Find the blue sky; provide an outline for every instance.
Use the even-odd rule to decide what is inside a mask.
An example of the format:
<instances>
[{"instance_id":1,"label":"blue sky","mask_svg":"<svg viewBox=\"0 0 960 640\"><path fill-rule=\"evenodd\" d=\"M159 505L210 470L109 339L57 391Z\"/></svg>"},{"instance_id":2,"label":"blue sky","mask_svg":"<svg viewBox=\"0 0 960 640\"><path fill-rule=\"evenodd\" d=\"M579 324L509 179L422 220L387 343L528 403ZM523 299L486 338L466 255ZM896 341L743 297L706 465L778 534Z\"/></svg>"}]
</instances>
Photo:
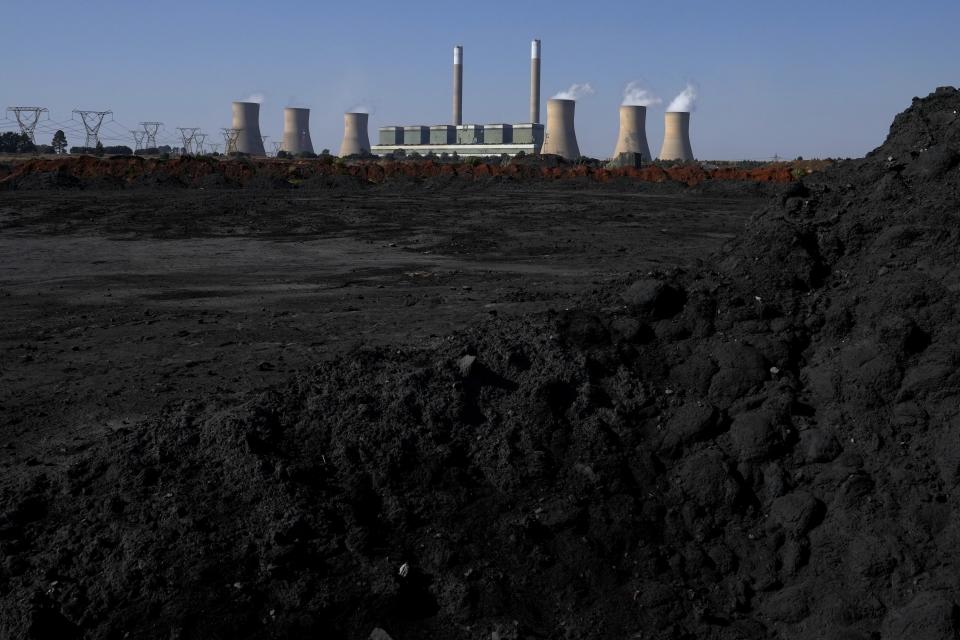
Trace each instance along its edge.
<instances>
[{"instance_id":1,"label":"blue sky","mask_svg":"<svg viewBox=\"0 0 960 640\"><path fill-rule=\"evenodd\" d=\"M449 122L452 46L464 45L464 122L519 122L527 119L530 39L543 39L543 100L574 83L590 83L596 92L577 102L577 131L582 152L604 158L612 152L617 131L617 111L625 84L638 79L665 102L648 113L648 138L655 155L661 143L664 106L692 80L701 94L691 127L695 155L713 159L857 156L880 144L895 114L939 85L960 85L960 3L955 0L839 0L708 2L583 1L379 2L258 1L141 3L130 0L106 0L84 3L47 0L41 3L10 2L0 9L5 28L3 72L0 76L0 106L33 105L49 107L53 121L69 121L71 109L113 109L115 121L104 126L105 139L117 143L141 120L163 121L168 140L179 126L199 126L220 142L219 129L230 124L230 102L257 93L265 95L260 128L275 141L281 133L283 106L309 106L315 147L339 148L343 111L359 104L371 106L371 139L377 127L390 124L439 124ZM83 144L68 128L69 144ZM45 129L37 141L48 142Z\"/></svg>"}]
</instances>

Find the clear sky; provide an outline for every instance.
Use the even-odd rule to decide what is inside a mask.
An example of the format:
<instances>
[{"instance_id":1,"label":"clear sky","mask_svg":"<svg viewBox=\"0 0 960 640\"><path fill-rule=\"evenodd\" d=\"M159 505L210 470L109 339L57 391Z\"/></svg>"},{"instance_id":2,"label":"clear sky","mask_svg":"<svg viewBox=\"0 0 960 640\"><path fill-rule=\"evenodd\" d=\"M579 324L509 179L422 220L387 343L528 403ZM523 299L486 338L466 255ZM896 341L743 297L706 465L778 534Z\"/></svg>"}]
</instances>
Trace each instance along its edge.
<instances>
[{"instance_id":1,"label":"clear sky","mask_svg":"<svg viewBox=\"0 0 960 640\"><path fill-rule=\"evenodd\" d=\"M625 84L638 79L665 102L648 110L648 136L654 155L660 149L664 106L692 80L701 95L691 124L694 152L702 159L857 156L880 144L895 114L939 85L960 85L960 3L956 0L845 0L686 2L528 0L471 2L206 1L146 3L129 0L74 1L46 0L39 3L7 2L0 9L4 29L0 105L46 106L54 122L68 121L73 108L112 110L116 121L104 126L105 143L132 143L126 131L145 119L165 122L163 139L173 141L178 126L198 126L222 143L219 129L230 125L230 101L262 93L261 130L276 141L281 133L283 106L310 106L314 146L338 151L344 111L361 104L372 108L370 134L375 143L376 127L392 124L441 124L450 121L452 46L464 45L464 122L520 122L528 119L529 41L543 39L543 116L546 98L574 83L590 83L596 92L577 102L577 133L583 153L604 158L612 152L618 127L617 110ZM70 122L69 144L83 144ZM48 142L50 125L44 124L37 142ZM2 119L0 129L11 129L10 120Z\"/></svg>"}]
</instances>

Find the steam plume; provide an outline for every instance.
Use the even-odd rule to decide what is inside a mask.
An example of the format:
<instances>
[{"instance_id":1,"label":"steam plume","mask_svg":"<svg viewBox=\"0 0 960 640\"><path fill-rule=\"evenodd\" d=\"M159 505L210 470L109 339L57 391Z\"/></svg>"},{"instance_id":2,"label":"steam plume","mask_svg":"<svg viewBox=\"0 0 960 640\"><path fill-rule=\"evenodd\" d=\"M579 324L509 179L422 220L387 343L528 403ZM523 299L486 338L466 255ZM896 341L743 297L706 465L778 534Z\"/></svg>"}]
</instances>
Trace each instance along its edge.
<instances>
[{"instance_id":1,"label":"steam plume","mask_svg":"<svg viewBox=\"0 0 960 640\"><path fill-rule=\"evenodd\" d=\"M265 101L265 94L258 92L256 92L242 99L241 102L251 102L261 104Z\"/></svg>"},{"instance_id":2,"label":"steam plume","mask_svg":"<svg viewBox=\"0 0 960 640\"><path fill-rule=\"evenodd\" d=\"M358 113L373 114L375 110L375 107L366 104L360 103L362 104L356 104L350 107L347 111L347 113Z\"/></svg>"},{"instance_id":3,"label":"steam plume","mask_svg":"<svg viewBox=\"0 0 960 640\"><path fill-rule=\"evenodd\" d=\"M667 109L668 112L691 112L695 110L697 97L697 89L693 84L688 83L686 88L672 100Z\"/></svg>"},{"instance_id":4,"label":"steam plume","mask_svg":"<svg viewBox=\"0 0 960 640\"><path fill-rule=\"evenodd\" d=\"M625 86L622 105L627 106L642 106L646 107L654 105L661 104L662 100L643 87L636 81L632 81Z\"/></svg>"},{"instance_id":5,"label":"steam plume","mask_svg":"<svg viewBox=\"0 0 960 640\"><path fill-rule=\"evenodd\" d=\"M566 91L562 91L554 95L553 99L577 100L584 96L594 94L595 92L591 85L588 82L583 84L572 84Z\"/></svg>"}]
</instances>

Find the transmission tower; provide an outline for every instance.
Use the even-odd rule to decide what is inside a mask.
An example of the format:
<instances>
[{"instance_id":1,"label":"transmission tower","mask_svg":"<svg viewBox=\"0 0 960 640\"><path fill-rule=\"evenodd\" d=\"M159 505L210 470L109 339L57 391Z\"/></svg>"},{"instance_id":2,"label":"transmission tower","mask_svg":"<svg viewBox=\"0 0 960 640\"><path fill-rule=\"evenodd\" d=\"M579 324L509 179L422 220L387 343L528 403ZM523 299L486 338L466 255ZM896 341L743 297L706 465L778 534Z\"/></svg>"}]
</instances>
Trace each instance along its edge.
<instances>
[{"instance_id":1,"label":"transmission tower","mask_svg":"<svg viewBox=\"0 0 960 640\"><path fill-rule=\"evenodd\" d=\"M241 131L240 129L224 128L221 131L224 138L225 155L228 155L232 153L236 153L237 142Z\"/></svg>"},{"instance_id":2,"label":"transmission tower","mask_svg":"<svg viewBox=\"0 0 960 640\"><path fill-rule=\"evenodd\" d=\"M159 122L141 122L140 124L144 129L146 142L145 144L145 148L157 148L156 136L159 129L163 124Z\"/></svg>"},{"instance_id":3,"label":"transmission tower","mask_svg":"<svg viewBox=\"0 0 960 640\"><path fill-rule=\"evenodd\" d=\"M198 132L194 134L195 151L198 155L202 155L204 152L203 145L204 147L204 142L207 136L208 135L204 133Z\"/></svg>"},{"instance_id":4,"label":"transmission tower","mask_svg":"<svg viewBox=\"0 0 960 640\"><path fill-rule=\"evenodd\" d=\"M79 114L86 130L86 147L91 148L96 147L99 142L99 131L105 117L108 115L112 116L112 111L100 111L74 110L73 114Z\"/></svg>"},{"instance_id":5,"label":"transmission tower","mask_svg":"<svg viewBox=\"0 0 960 640\"><path fill-rule=\"evenodd\" d=\"M177 128L181 135L183 142L183 154L189 154L193 153L193 147L192 149L195 135L201 130L198 128Z\"/></svg>"},{"instance_id":6,"label":"transmission tower","mask_svg":"<svg viewBox=\"0 0 960 640\"><path fill-rule=\"evenodd\" d=\"M211 153L214 154L218 153L220 146L220 144L216 143L212 143L209 145L211 149Z\"/></svg>"},{"instance_id":7,"label":"transmission tower","mask_svg":"<svg viewBox=\"0 0 960 640\"><path fill-rule=\"evenodd\" d=\"M282 142L274 141L271 143L273 147L273 154L275 158L277 156L281 146L282 146Z\"/></svg>"},{"instance_id":8,"label":"transmission tower","mask_svg":"<svg viewBox=\"0 0 960 640\"><path fill-rule=\"evenodd\" d=\"M34 107L14 106L16 107L8 107L7 112L13 112L21 130L21 134L27 135L31 142L35 144L34 132L41 115L44 113L50 114L46 108Z\"/></svg>"},{"instance_id":9,"label":"transmission tower","mask_svg":"<svg viewBox=\"0 0 960 640\"><path fill-rule=\"evenodd\" d=\"M146 132L142 131L134 130L130 131L135 141L135 148L134 153L139 152L143 150L143 141L146 136Z\"/></svg>"}]
</instances>

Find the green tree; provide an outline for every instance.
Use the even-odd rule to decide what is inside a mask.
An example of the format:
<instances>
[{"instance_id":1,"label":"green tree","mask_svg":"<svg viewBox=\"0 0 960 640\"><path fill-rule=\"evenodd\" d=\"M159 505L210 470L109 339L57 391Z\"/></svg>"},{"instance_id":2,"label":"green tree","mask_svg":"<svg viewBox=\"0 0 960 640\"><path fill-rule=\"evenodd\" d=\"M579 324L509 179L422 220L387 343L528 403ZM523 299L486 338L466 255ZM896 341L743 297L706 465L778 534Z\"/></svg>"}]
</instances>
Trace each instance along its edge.
<instances>
[{"instance_id":1,"label":"green tree","mask_svg":"<svg viewBox=\"0 0 960 640\"><path fill-rule=\"evenodd\" d=\"M65 153L68 145L65 133L61 130L57 130L54 135L52 141L52 146L56 154L61 154Z\"/></svg>"},{"instance_id":2,"label":"green tree","mask_svg":"<svg viewBox=\"0 0 960 640\"><path fill-rule=\"evenodd\" d=\"M100 157L104 156L104 147L101 141L98 140L95 148L94 155Z\"/></svg>"}]
</instances>

